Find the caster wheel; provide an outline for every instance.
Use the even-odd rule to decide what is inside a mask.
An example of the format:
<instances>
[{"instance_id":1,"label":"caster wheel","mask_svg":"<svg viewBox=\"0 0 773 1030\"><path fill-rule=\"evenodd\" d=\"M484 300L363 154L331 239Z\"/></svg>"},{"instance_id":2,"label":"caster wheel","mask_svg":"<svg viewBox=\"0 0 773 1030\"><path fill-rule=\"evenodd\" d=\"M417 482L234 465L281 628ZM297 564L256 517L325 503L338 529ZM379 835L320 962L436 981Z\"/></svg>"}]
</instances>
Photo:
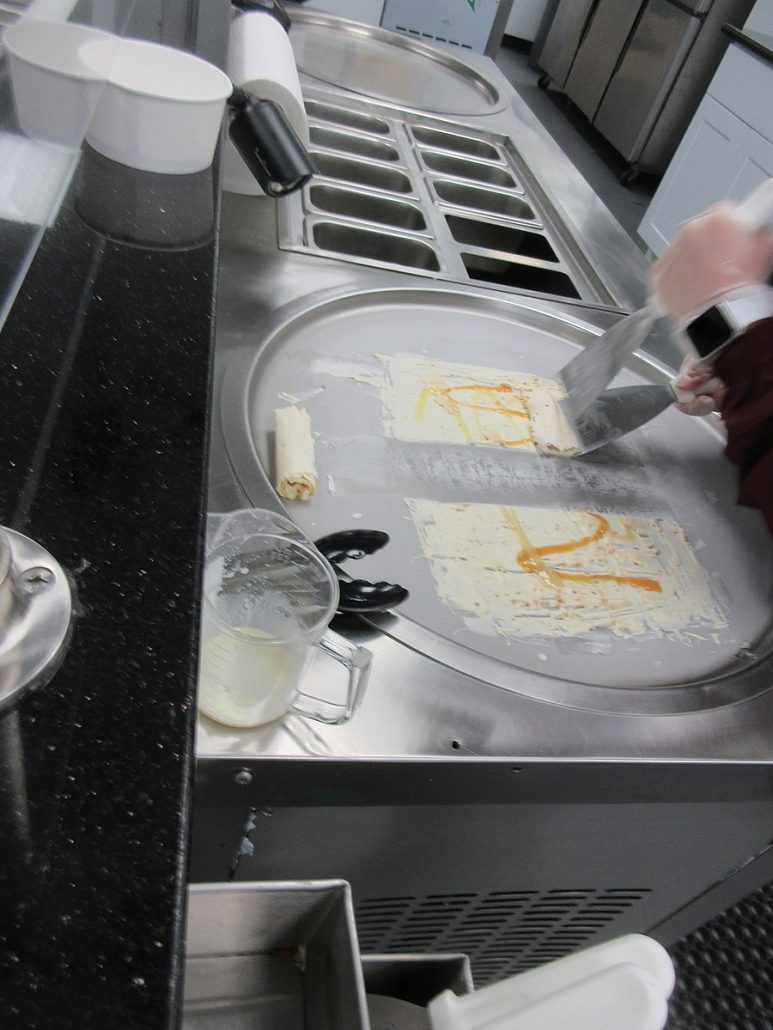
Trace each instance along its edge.
<instances>
[{"instance_id":1,"label":"caster wheel","mask_svg":"<svg viewBox=\"0 0 773 1030\"><path fill-rule=\"evenodd\" d=\"M550 84L550 80L549 75L543 74L538 77L537 83L538 87L543 91L547 91Z\"/></svg>"},{"instance_id":2,"label":"caster wheel","mask_svg":"<svg viewBox=\"0 0 773 1030\"><path fill-rule=\"evenodd\" d=\"M623 185L629 185L635 182L639 175L639 168L635 165L630 165L620 176L620 183Z\"/></svg>"}]
</instances>

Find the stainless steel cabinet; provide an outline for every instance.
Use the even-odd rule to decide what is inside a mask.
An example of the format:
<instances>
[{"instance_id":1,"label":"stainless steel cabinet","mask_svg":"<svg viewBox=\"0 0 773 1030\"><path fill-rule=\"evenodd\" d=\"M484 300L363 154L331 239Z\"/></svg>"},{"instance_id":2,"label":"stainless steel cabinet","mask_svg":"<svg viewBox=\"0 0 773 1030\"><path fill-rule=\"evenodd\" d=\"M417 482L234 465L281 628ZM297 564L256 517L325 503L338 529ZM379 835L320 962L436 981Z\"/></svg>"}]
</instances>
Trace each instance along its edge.
<instances>
[{"instance_id":1,"label":"stainless steel cabinet","mask_svg":"<svg viewBox=\"0 0 773 1030\"><path fill-rule=\"evenodd\" d=\"M589 119L593 120L623 52L644 0L600 0L581 42L565 84L566 93Z\"/></svg>"},{"instance_id":2,"label":"stainless steel cabinet","mask_svg":"<svg viewBox=\"0 0 773 1030\"><path fill-rule=\"evenodd\" d=\"M751 9L753 0L695 0L685 3L674 0L599 0L595 3L562 0L545 42L541 62L545 78L564 91L629 164L628 177L640 170L659 173L665 170L728 44L721 31L724 21L740 24Z\"/></svg>"},{"instance_id":3,"label":"stainless steel cabinet","mask_svg":"<svg viewBox=\"0 0 773 1030\"><path fill-rule=\"evenodd\" d=\"M555 14L545 39L540 58L540 65L546 76L560 89L564 87L577 51L588 24L596 0L562 0Z\"/></svg>"},{"instance_id":4,"label":"stainless steel cabinet","mask_svg":"<svg viewBox=\"0 0 773 1030\"><path fill-rule=\"evenodd\" d=\"M679 72L697 37L701 22L667 0L651 0L646 5L619 63L609 80L603 100L595 113L594 125L627 161L641 161L664 104L677 83Z\"/></svg>"}]
</instances>

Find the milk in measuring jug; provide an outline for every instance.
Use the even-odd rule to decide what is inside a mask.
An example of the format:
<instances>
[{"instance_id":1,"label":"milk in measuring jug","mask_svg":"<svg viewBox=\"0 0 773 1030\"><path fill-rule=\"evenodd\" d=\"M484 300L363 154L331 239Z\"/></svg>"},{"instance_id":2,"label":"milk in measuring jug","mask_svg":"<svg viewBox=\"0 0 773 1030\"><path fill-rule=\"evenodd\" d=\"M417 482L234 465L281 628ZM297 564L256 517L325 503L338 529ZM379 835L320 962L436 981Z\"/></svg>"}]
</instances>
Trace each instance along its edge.
<instances>
[{"instance_id":1,"label":"milk in measuring jug","mask_svg":"<svg viewBox=\"0 0 773 1030\"><path fill-rule=\"evenodd\" d=\"M302 663L300 655L294 655L292 649L282 645L267 643L273 638L262 630L247 627L238 629L241 639L219 631L206 639L202 648L199 695L199 710L207 716L224 725L241 728L252 727L274 720L285 714L295 698ZM247 637L257 638L254 644L249 641Z\"/></svg>"}]
</instances>

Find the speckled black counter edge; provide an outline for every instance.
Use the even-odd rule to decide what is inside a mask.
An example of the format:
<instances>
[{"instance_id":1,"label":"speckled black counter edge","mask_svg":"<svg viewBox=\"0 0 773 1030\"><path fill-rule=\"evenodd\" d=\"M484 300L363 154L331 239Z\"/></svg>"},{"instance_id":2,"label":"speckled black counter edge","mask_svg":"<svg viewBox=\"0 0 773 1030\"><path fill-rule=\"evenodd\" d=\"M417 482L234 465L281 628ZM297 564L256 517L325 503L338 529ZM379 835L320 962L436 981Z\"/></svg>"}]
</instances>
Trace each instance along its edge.
<instances>
[{"instance_id":1,"label":"speckled black counter edge","mask_svg":"<svg viewBox=\"0 0 773 1030\"><path fill-rule=\"evenodd\" d=\"M216 256L216 177L212 176L187 208L169 238L143 237L142 226L157 228L165 219L151 220L153 182L140 218L133 219L124 187L113 190L119 226L102 226L84 204L85 154L54 224L47 230L0 336L0 522L40 541L67 570L76 600L72 637L62 665L49 683L0 716L0 1020L5 1028L168 1028L179 1022L189 807L193 770L194 701L200 567L204 522ZM190 29L196 4L180 1L181 19Z\"/></svg>"}]
</instances>

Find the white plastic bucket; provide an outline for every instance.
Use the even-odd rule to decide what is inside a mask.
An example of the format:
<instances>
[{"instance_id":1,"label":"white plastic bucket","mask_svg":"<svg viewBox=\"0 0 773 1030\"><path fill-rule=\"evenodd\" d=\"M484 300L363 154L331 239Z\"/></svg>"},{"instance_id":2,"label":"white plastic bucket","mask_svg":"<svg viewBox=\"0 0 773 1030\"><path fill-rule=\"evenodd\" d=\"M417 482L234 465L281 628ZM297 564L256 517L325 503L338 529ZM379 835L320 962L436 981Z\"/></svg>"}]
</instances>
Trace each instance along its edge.
<instances>
[{"instance_id":1,"label":"white plastic bucket","mask_svg":"<svg viewBox=\"0 0 773 1030\"><path fill-rule=\"evenodd\" d=\"M74 23L21 20L5 29L3 42L8 53L12 88L17 117L22 130L31 137L70 146L78 146L83 139L103 88L107 66L112 57L117 39L107 32ZM85 43L102 47L102 67L82 61L81 50Z\"/></svg>"},{"instance_id":2,"label":"white plastic bucket","mask_svg":"<svg viewBox=\"0 0 773 1030\"><path fill-rule=\"evenodd\" d=\"M179 174L194 173L207 168L212 161L219 134L225 104L233 86L227 75L215 66L187 52L141 40L127 39L115 43L102 41L88 42L81 49L80 56L85 63L98 70L110 59L107 79L86 137L88 143L102 155L133 168L153 172Z\"/></svg>"}]
</instances>

